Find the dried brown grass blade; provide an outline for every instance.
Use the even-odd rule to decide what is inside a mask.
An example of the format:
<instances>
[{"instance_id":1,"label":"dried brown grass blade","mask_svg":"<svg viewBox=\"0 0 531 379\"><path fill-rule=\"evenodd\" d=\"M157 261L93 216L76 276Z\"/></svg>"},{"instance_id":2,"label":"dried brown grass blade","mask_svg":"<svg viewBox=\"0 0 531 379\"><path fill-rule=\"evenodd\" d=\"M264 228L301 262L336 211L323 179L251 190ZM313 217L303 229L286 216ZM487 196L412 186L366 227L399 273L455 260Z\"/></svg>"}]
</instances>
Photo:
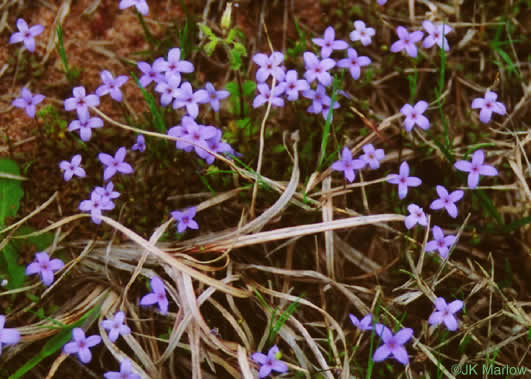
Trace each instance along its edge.
<instances>
[{"instance_id":1,"label":"dried brown grass blade","mask_svg":"<svg viewBox=\"0 0 531 379\"><path fill-rule=\"evenodd\" d=\"M243 298L247 297L251 294L247 292L228 285L218 280L212 278L187 266L168 254L164 252L157 247L153 245L136 233L111 218L102 215L101 219L112 227L120 231L133 241L145 249L165 263L177 270L187 274L209 286L215 287L223 292L229 293L233 296Z\"/></svg>"}]
</instances>

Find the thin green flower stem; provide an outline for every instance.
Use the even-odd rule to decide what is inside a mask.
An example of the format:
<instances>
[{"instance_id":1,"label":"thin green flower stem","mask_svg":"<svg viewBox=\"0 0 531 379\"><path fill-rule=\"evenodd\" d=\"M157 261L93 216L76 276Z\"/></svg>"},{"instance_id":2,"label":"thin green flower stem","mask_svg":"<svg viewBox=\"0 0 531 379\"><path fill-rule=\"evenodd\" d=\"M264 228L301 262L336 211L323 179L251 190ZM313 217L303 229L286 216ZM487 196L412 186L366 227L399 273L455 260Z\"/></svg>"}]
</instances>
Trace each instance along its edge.
<instances>
[{"instance_id":1,"label":"thin green flower stem","mask_svg":"<svg viewBox=\"0 0 531 379\"><path fill-rule=\"evenodd\" d=\"M263 154L265 139L265 125L267 120L269 116L272 105L272 100L273 92L275 88L276 84L276 79L274 76L273 79L272 86L265 114L262 121L260 129L260 134L259 151L257 167L256 172L257 176L260 176L263 158ZM255 217L255 207L258 185L258 181L256 181L253 187L252 200L251 199L250 215L251 219Z\"/></svg>"},{"instance_id":2,"label":"thin green flower stem","mask_svg":"<svg viewBox=\"0 0 531 379\"><path fill-rule=\"evenodd\" d=\"M265 139L265 124L268 118L272 105L272 100L273 92L275 88L276 84L276 79L273 75L272 88L271 86L270 96L268 100L266 111L261 124L260 130L260 134L259 151L258 160L256 172L257 177L261 176L260 175L263 158L263 154ZM258 181L255 181L253 188L252 199L251 201L250 214L251 219L255 217L255 208L256 200L258 185ZM264 31L265 31L270 50L273 52L273 48L271 43L266 25L264 23Z\"/></svg>"}]
</instances>

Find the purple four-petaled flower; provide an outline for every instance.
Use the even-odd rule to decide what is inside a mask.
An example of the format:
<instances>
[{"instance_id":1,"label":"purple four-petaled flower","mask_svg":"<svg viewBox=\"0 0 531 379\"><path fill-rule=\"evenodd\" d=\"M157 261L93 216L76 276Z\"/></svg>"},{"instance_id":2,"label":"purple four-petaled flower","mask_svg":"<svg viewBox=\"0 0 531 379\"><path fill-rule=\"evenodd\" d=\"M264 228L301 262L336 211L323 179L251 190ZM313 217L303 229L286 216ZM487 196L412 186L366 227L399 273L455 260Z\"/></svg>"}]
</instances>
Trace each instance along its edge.
<instances>
[{"instance_id":1,"label":"purple four-petaled flower","mask_svg":"<svg viewBox=\"0 0 531 379\"><path fill-rule=\"evenodd\" d=\"M97 335L93 335L85 338L85 332L80 328L74 328L72 332L73 337L72 341L64 345L63 349L64 353L69 354L77 353L79 358L82 362L86 364L90 362L92 358L90 348L100 343L101 341L101 337Z\"/></svg>"},{"instance_id":2,"label":"purple four-petaled flower","mask_svg":"<svg viewBox=\"0 0 531 379\"><path fill-rule=\"evenodd\" d=\"M206 140L207 146L209 150L213 152L218 154L223 153L234 154L235 153L232 147L227 143L222 140L222 130L215 128L216 132L214 136ZM208 154L205 159L208 164L212 164L216 158L213 154L207 153Z\"/></svg>"},{"instance_id":3,"label":"purple four-petaled flower","mask_svg":"<svg viewBox=\"0 0 531 379\"><path fill-rule=\"evenodd\" d=\"M410 169L408 164L405 161L401 163L399 174L393 174L387 181L387 182L398 185L398 190L399 198L402 199L406 197L408 191L408 187L415 187L419 186L422 182L421 178L415 177L410 177L409 174Z\"/></svg>"},{"instance_id":4,"label":"purple four-petaled flower","mask_svg":"<svg viewBox=\"0 0 531 379\"><path fill-rule=\"evenodd\" d=\"M154 61L153 68L158 71L166 74L166 78L174 77L181 81L181 73L190 73L194 71L194 67L192 63L185 60L181 60L181 52L180 48L171 48L168 53L168 59L157 59Z\"/></svg>"},{"instance_id":5,"label":"purple four-petaled flower","mask_svg":"<svg viewBox=\"0 0 531 379\"><path fill-rule=\"evenodd\" d=\"M259 67L256 73L256 78L257 82L262 83L266 81L269 76L271 76L275 78L278 83L283 80L285 75L284 68L280 66L284 59L284 55L279 52L274 52L269 56L262 53L255 54L252 59L254 63L258 65Z\"/></svg>"},{"instance_id":6,"label":"purple four-petaled flower","mask_svg":"<svg viewBox=\"0 0 531 379\"><path fill-rule=\"evenodd\" d=\"M284 107L284 99L280 96L284 93L285 87L285 82L281 82L276 84L272 91L267 83L260 83L256 86L259 93L253 100L253 109L261 106L271 100L271 105L277 107Z\"/></svg>"},{"instance_id":7,"label":"purple four-petaled flower","mask_svg":"<svg viewBox=\"0 0 531 379\"><path fill-rule=\"evenodd\" d=\"M406 118L404 121L404 127L409 133L413 129L414 125L417 125L423 129L426 130L430 127L430 122L428 118L423 115L424 112L427 108L429 104L425 101L421 100L416 103L414 107L409 104L405 104L400 111Z\"/></svg>"},{"instance_id":8,"label":"purple four-petaled flower","mask_svg":"<svg viewBox=\"0 0 531 379\"><path fill-rule=\"evenodd\" d=\"M380 168L380 161L384 158L385 154L383 149L375 149L372 144L365 144L362 149L364 153L359 158L366 163L372 170Z\"/></svg>"},{"instance_id":9,"label":"purple four-petaled flower","mask_svg":"<svg viewBox=\"0 0 531 379\"><path fill-rule=\"evenodd\" d=\"M119 4L119 8L121 9L125 9L132 6L135 6L138 12L145 16L146 15L148 14L149 10L149 8L146 2L146 0L121 0Z\"/></svg>"},{"instance_id":10,"label":"purple four-petaled flower","mask_svg":"<svg viewBox=\"0 0 531 379\"><path fill-rule=\"evenodd\" d=\"M435 309L428 319L428 323L431 325L438 325L444 323L449 331L456 331L458 328L458 321L454 314L463 308L464 303L460 300L455 300L448 304L443 297L436 298L434 303Z\"/></svg>"},{"instance_id":11,"label":"purple four-petaled flower","mask_svg":"<svg viewBox=\"0 0 531 379\"><path fill-rule=\"evenodd\" d=\"M135 151L144 152L146 148L144 135L140 134L139 134L136 139L136 141L131 148L131 150Z\"/></svg>"},{"instance_id":12,"label":"purple four-petaled flower","mask_svg":"<svg viewBox=\"0 0 531 379\"><path fill-rule=\"evenodd\" d=\"M492 166L485 164L483 164L484 160L484 152L481 150L476 150L473 155L471 162L462 160L457 161L454 165L455 168L461 171L467 172L469 173L467 181L468 181L468 186L472 189L477 186L479 181L480 175L487 176L494 176L498 175L498 171Z\"/></svg>"},{"instance_id":13,"label":"purple four-petaled flower","mask_svg":"<svg viewBox=\"0 0 531 379\"><path fill-rule=\"evenodd\" d=\"M208 82L205 85L205 90L207 94L207 97L201 101L198 102L203 103L209 103L212 109L216 112L218 112L220 108L220 101L226 98L231 94L225 90L216 90L212 83Z\"/></svg>"},{"instance_id":14,"label":"purple four-petaled flower","mask_svg":"<svg viewBox=\"0 0 531 379\"><path fill-rule=\"evenodd\" d=\"M410 213L405 219L405 225L407 229L410 229L417 224L418 224L425 227L427 226L427 218L425 214L423 209L417 205L412 203L413 204L409 204L407 208Z\"/></svg>"},{"instance_id":15,"label":"purple four-petaled flower","mask_svg":"<svg viewBox=\"0 0 531 379\"><path fill-rule=\"evenodd\" d=\"M16 23L17 27L19 31L12 34L9 39L9 44L23 42L25 48L30 52L34 52L35 48L35 42L34 38L43 32L44 26L38 24L31 27L29 27L25 20L21 18L19 18Z\"/></svg>"},{"instance_id":16,"label":"purple four-petaled flower","mask_svg":"<svg viewBox=\"0 0 531 379\"><path fill-rule=\"evenodd\" d=\"M117 172L125 174L130 174L134 171L131 165L125 162L124 161L127 151L125 147L120 147L116 152L114 157L108 154L104 153L99 153L98 158L102 164L106 166L104 170L104 181L109 179Z\"/></svg>"},{"instance_id":17,"label":"purple four-petaled flower","mask_svg":"<svg viewBox=\"0 0 531 379\"><path fill-rule=\"evenodd\" d=\"M120 193L116 191L114 191L114 186L112 181L109 181L105 187L100 187L98 186L93 189L93 192L97 194L101 197L103 201L111 201L116 198L120 197Z\"/></svg>"},{"instance_id":18,"label":"purple four-petaled flower","mask_svg":"<svg viewBox=\"0 0 531 379\"><path fill-rule=\"evenodd\" d=\"M84 200L79 204L79 209L84 212L90 212L92 221L97 224L101 224L101 219L102 211L107 210L112 210L115 206L113 202L108 198L101 195L95 190L91 191L91 196L89 200Z\"/></svg>"},{"instance_id":19,"label":"purple four-petaled flower","mask_svg":"<svg viewBox=\"0 0 531 379\"><path fill-rule=\"evenodd\" d=\"M278 359L277 356L279 353L279 348L274 344L269 350L267 355L259 352L254 353L251 355L251 359L261 365L258 374L260 378L264 378L271 374L272 370L280 373L284 373L288 371L288 367L285 362Z\"/></svg>"},{"instance_id":20,"label":"purple four-petaled flower","mask_svg":"<svg viewBox=\"0 0 531 379\"><path fill-rule=\"evenodd\" d=\"M48 286L53 283L54 277L54 272L62 269L64 265L63 261L57 258L51 259L47 253L43 252L39 252L35 254L35 260L27 266L25 271L26 275L39 274L44 285Z\"/></svg>"},{"instance_id":21,"label":"purple four-petaled flower","mask_svg":"<svg viewBox=\"0 0 531 379\"><path fill-rule=\"evenodd\" d=\"M403 345L413 336L413 330L410 328L403 328L393 335L390 329L381 324L376 324L374 328L376 334L380 336L383 342L383 344L375 351L372 359L376 362L379 362L384 360L391 355L399 362L404 365L409 364L409 358L406 350Z\"/></svg>"},{"instance_id":22,"label":"purple four-petaled flower","mask_svg":"<svg viewBox=\"0 0 531 379\"><path fill-rule=\"evenodd\" d=\"M121 361L120 366L120 371L118 372L112 372L110 371L105 373L104 376L105 379L141 379L141 376L133 371L131 362L129 359L125 359Z\"/></svg>"},{"instance_id":23,"label":"purple four-petaled flower","mask_svg":"<svg viewBox=\"0 0 531 379\"><path fill-rule=\"evenodd\" d=\"M355 178L355 171L353 170L358 170L363 168L366 164L363 160L357 159L352 159L352 154L349 148L345 146L342 151L342 158L331 165L331 168L336 171L343 171L346 179L351 183Z\"/></svg>"},{"instance_id":24,"label":"purple four-petaled flower","mask_svg":"<svg viewBox=\"0 0 531 379\"><path fill-rule=\"evenodd\" d=\"M34 118L36 111L36 105L42 102L45 97L41 94L37 94L33 95L31 91L24 87L21 91L21 96L13 100L12 105L18 108L23 108L29 117Z\"/></svg>"},{"instance_id":25,"label":"purple four-petaled flower","mask_svg":"<svg viewBox=\"0 0 531 379\"><path fill-rule=\"evenodd\" d=\"M65 110L70 111L75 109L79 117L87 114L89 106L95 107L99 105L100 101L98 96L93 94L86 95L86 90L82 85L77 87L73 88L73 97L69 98L64 101L64 106Z\"/></svg>"},{"instance_id":26,"label":"purple four-petaled flower","mask_svg":"<svg viewBox=\"0 0 531 379\"><path fill-rule=\"evenodd\" d=\"M300 91L305 91L310 89L308 82L304 79L298 79L298 75L296 70L289 70L286 74L284 79L285 87L285 92L286 98L290 101L294 101L298 99Z\"/></svg>"},{"instance_id":27,"label":"purple four-petaled flower","mask_svg":"<svg viewBox=\"0 0 531 379\"><path fill-rule=\"evenodd\" d=\"M369 313L364 317L360 320L355 316L353 314L349 314L349 317L354 326L363 331L373 330L372 329L372 315Z\"/></svg>"},{"instance_id":28,"label":"purple four-petaled flower","mask_svg":"<svg viewBox=\"0 0 531 379\"><path fill-rule=\"evenodd\" d=\"M365 23L360 20L354 21L355 30L351 32L349 36L352 41L359 41L365 46L371 44L371 40L375 33L375 29L371 27L366 27Z\"/></svg>"},{"instance_id":29,"label":"purple four-petaled flower","mask_svg":"<svg viewBox=\"0 0 531 379\"><path fill-rule=\"evenodd\" d=\"M305 79L310 83L316 80L320 83L325 86L329 86L332 82L332 76L327 72L337 64L333 59L329 58L325 58L321 61L313 52L305 52L303 55L306 71L304 75Z\"/></svg>"},{"instance_id":30,"label":"purple four-petaled flower","mask_svg":"<svg viewBox=\"0 0 531 379\"><path fill-rule=\"evenodd\" d=\"M158 71L153 68L154 64L152 65L143 61L137 62L137 66L143 75L139 78L139 82L143 88L147 87L151 82L159 83L158 82L163 79L163 75ZM159 58L157 59L163 60L163 58Z\"/></svg>"},{"instance_id":31,"label":"purple four-petaled flower","mask_svg":"<svg viewBox=\"0 0 531 379\"><path fill-rule=\"evenodd\" d=\"M89 141L92 135L92 129L97 128L101 128L104 124L102 119L98 117L90 117L90 114L88 112L79 114L77 120L73 120L69 125L68 128L69 131L74 131L78 130L80 135L81 140L85 141L85 142Z\"/></svg>"},{"instance_id":32,"label":"purple four-petaled flower","mask_svg":"<svg viewBox=\"0 0 531 379\"><path fill-rule=\"evenodd\" d=\"M166 291L165 286L162 280L157 276L153 276L150 281L151 285L152 292L148 294L143 296L140 301L140 305L145 306L156 304L159 306L160 313L164 315L168 314L168 309L169 303L166 295Z\"/></svg>"},{"instance_id":33,"label":"purple four-petaled flower","mask_svg":"<svg viewBox=\"0 0 531 379\"><path fill-rule=\"evenodd\" d=\"M371 62L370 58L363 56L358 56L356 50L350 47L347 51L348 58L342 59L337 62L337 66L343 68L348 68L352 77L356 80L359 79L361 71L361 67L369 65Z\"/></svg>"},{"instance_id":34,"label":"purple four-petaled flower","mask_svg":"<svg viewBox=\"0 0 531 379\"><path fill-rule=\"evenodd\" d=\"M312 41L317 45L321 47L321 58L328 58L334 50L342 50L347 49L348 45L344 40L335 40L335 31L332 26L328 26L325 30L324 34L324 38L313 38Z\"/></svg>"},{"instance_id":35,"label":"purple four-petaled flower","mask_svg":"<svg viewBox=\"0 0 531 379\"><path fill-rule=\"evenodd\" d=\"M15 328L5 328L5 321L6 319L4 315L0 315L0 356L2 352L2 345L12 345L17 344L20 340L20 332Z\"/></svg>"},{"instance_id":36,"label":"purple four-petaled flower","mask_svg":"<svg viewBox=\"0 0 531 379\"><path fill-rule=\"evenodd\" d=\"M324 107L327 105L329 106L331 102L331 98L326 94L326 89L322 84L318 84L315 90L311 89L302 92L302 95L307 98L313 100L312 104L307 108L307 112L316 114L322 112Z\"/></svg>"},{"instance_id":37,"label":"purple four-petaled flower","mask_svg":"<svg viewBox=\"0 0 531 379\"><path fill-rule=\"evenodd\" d=\"M114 78L112 74L107 70L103 70L100 74L101 79L103 84L96 89L96 94L100 97L110 93L111 98L118 102L122 102L122 93L120 87L127 82L128 78L127 76L123 75Z\"/></svg>"},{"instance_id":38,"label":"purple four-petaled flower","mask_svg":"<svg viewBox=\"0 0 531 379\"><path fill-rule=\"evenodd\" d=\"M175 75L168 77L164 77L159 81L155 87L155 91L161 93L161 105L166 106L173 101L176 97L179 90L180 81L180 77Z\"/></svg>"},{"instance_id":39,"label":"purple four-petaled flower","mask_svg":"<svg viewBox=\"0 0 531 379\"><path fill-rule=\"evenodd\" d=\"M455 204L455 202L459 201L464 196L464 192L461 190L457 190L450 193L446 190L446 188L440 185L436 185L436 191L440 198L435 200L430 204L430 208L436 210L440 209L445 208L448 213L452 218L456 218L458 214L458 210Z\"/></svg>"},{"instance_id":40,"label":"purple four-petaled flower","mask_svg":"<svg viewBox=\"0 0 531 379\"><path fill-rule=\"evenodd\" d=\"M190 117L196 118L199 113L199 104L208 102L208 92L203 89L198 90L194 92L192 87L189 82L184 82L175 92L173 106L174 109L185 107L187 112Z\"/></svg>"},{"instance_id":41,"label":"purple four-petaled flower","mask_svg":"<svg viewBox=\"0 0 531 379\"><path fill-rule=\"evenodd\" d=\"M120 335L124 336L130 334L131 330L124 322L125 318L125 314L123 311L119 311L111 318L102 321L101 326L108 331L108 336L110 341L115 342Z\"/></svg>"},{"instance_id":42,"label":"purple four-petaled flower","mask_svg":"<svg viewBox=\"0 0 531 379\"><path fill-rule=\"evenodd\" d=\"M486 91L484 98L475 98L472 103L472 109L481 108L479 117L481 122L488 123L491 119L493 112L502 115L506 115L506 107L502 102L496 101L497 97L496 93L492 91Z\"/></svg>"},{"instance_id":43,"label":"purple four-petaled flower","mask_svg":"<svg viewBox=\"0 0 531 379\"><path fill-rule=\"evenodd\" d=\"M415 44L420 41L423 37L424 32L420 31L416 31L409 33L406 28L402 26L398 26L396 29L396 32L399 38L399 40L393 43L390 48L390 51L395 53L404 50L406 51L408 55L414 58L417 56L417 48Z\"/></svg>"},{"instance_id":44,"label":"purple four-petaled flower","mask_svg":"<svg viewBox=\"0 0 531 379\"><path fill-rule=\"evenodd\" d=\"M172 218L178 223L177 228L178 233L182 233L188 228L198 230L199 226L193 218L195 217L196 213L196 207L190 207L183 211L175 211L171 212Z\"/></svg>"},{"instance_id":45,"label":"purple four-petaled flower","mask_svg":"<svg viewBox=\"0 0 531 379\"><path fill-rule=\"evenodd\" d=\"M436 250L438 251L441 258L446 259L448 255L450 247L455 243L456 239L456 235L449 235L445 236L443 231L439 226L435 225L432 229L432 234L434 239L430 241L426 244L425 252L432 252Z\"/></svg>"},{"instance_id":46,"label":"purple four-petaled flower","mask_svg":"<svg viewBox=\"0 0 531 379\"><path fill-rule=\"evenodd\" d=\"M199 157L206 159L210 154L204 149L208 147L208 140L216 136L217 127L208 126L197 124L193 118L189 116L184 116L181 121L181 125L170 128L167 135L181 139L176 142L176 147L188 152L194 150Z\"/></svg>"},{"instance_id":47,"label":"purple four-petaled flower","mask_svg":"<svg viewBox=\"0 0 531 379\"><path fill-rule=\"evenodd\" d=\"M77 154L72 157L71 162L64 160L59 163L60 170L64 171L64 180L69 181L74 175L80 177L85 177L86 173L84 169L80 166L82 158L80 154Z\"/></svg>"},{"instance_id":48,"label":"purple four-petaled flower","mask_svg":"<svg viewBox=\"0 0 531 379\"><path fill-rule=\"evenodd\" d=\"M453 30L449 25L445 24L439 24L435 25L427 20L422 22L423 27L428 34L425 38L422 45L425 48L429 48L436 44L441 48L444 48L445 52L449 50L449 45L445 35L449 33Z\"/></svg>"},{"instance_id":49,"label":"purple four-petaled flower","mask_svg":"<svg viewBox=\"0 0 531 379\"><path fill-rule=\"evenodd\" d=\"M330 110L330 108L331 100L329 104L329 102L324 102L322 105L322 109L321 114L324 120L326 121L328 118ZM340 107L340 104L336 99L333 104L332 109L336 109ZM333 111L330 115L330 121L334 120L333 119Z\"/></svg>"}]
</instances>

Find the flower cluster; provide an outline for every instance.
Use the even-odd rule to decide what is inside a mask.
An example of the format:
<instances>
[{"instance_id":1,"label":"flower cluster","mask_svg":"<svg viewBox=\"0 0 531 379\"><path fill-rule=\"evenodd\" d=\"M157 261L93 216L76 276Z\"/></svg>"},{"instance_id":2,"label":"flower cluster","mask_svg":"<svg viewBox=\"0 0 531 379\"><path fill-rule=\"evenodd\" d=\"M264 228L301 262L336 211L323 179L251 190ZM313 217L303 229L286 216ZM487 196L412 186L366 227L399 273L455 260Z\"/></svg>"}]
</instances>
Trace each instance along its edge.
<instances>
[{"instance_id":1,"label":"flower cluster","mask_svg":"<svg viewBox=\"0 0 531 379\"><path fill-rule=\"evenodd\" d=\"M335 38L335 30L330 26L325 29L323 38L312 38L313 43L320 47L320 57L310 51L303 52L303 61L305 66L304 79L299 79L299 73L294 69L286 70L284 64L284 55L276 51L268 55L259 52L253 56L253 61L257 66L256 77L258 93L253 102L253 107L257 108L269 102L276 107L284 107L284 98L291 102L299 99L299 94L312 101L307 109L308 113L321 114L324 120L328 118L331 106L334 110L341 106L337 100L332 101L332 96L328 95L326 89L332 85L332 76L329 71L336 67L349 70L352 77L356 80L360 78L362 67L368 66L372 60L365 56L359 56L357 51L349 46L346 41ZM371 38L374 34L374 29L366 27L363 21L358 20L354 22L355 29L350 35L351 41L359 41L365 46L371 43ZM347 57L337 61L331 57L334 52L347 50ZM271 85L266 81L271 80Z\"/></svg>"},{"instance_id":2,"label":"flower cluster","mask_svg":"<svg viewBox=\"0 0 531 379\"><path fill-rule=\"evenodd\" d=\"M367 166L374 170L380 167L380 162L385 156L383 149L375 149L372 144L368 144L362 147L364 153L357 159L353 159L351 151L345 146L342 151L342 159L335 162L331 165L331 169L337 171L343 171L346 179L351 183L355 178L355 170L360 170Z\"/></svg>"},{"instance_id":3,"label":"flower cluster","mask_svg":"<svg viewBox=\"0 0 531 379\"><path fill-rule=\"evenodd\" d=\"M213 163L215 156L211 153L222 154L234 154L232 147L221 139L222 135L221 130L213 126L204 125L198 124L191 116L184 116L181 120L180 125L174 126L168 130L168 135L176 138L176 148L188 152L194 151L199 157L203 159L209 164Z\"/></svg>"},{"instance_id":4,"label":"flower cluster","mask_svg":"<svg viewBox=\"0 0 531 379\"><path fill-rule=\"evenodd\" d=\"M484 164L484 154L482 150L477 150L473 155L472 162L461 160L455 163L454 167L461 171L468 172L468 184L471 189L475 188L478 183L480 175L493 176L497 175L497 171L494 167ZM432 201L430 205L430 209L435 210L445 209L449 216L455 219L458 215L458 210L456 203L464 197L464 191L458 190L450 192L442 185L436 185L436 191L439 198ZM433 239L426 244L425 252L429 252L438 251L439 255L444 259L448 258L449 251L456 241L456 235L445 235L442 229L435 224L432 228ZM421 179L414 177L409 177L409 167L406 162L403 162L400 168L400 174L392 176L388 181L399 185L399 196L402 200L407 193L408 186L417 186L421 184ZM405 219L405 225L408 230L417 225L428 227L427 217L422 207L412 203L407 206L409 214Z\"/></svg>"}]
</instances>

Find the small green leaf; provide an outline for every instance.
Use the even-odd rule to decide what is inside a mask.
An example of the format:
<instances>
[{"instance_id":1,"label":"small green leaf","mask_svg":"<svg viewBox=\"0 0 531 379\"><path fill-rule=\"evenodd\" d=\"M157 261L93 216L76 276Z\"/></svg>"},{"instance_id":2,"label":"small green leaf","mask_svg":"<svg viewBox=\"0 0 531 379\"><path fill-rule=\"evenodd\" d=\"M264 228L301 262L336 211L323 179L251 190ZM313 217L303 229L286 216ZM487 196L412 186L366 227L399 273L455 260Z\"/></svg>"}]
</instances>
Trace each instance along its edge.
<instances>
[{"instance_id":1,"label":"small green leaf","mask_svg":"<svg viewBox=\"0 0 531 379\"><path fill-rule=\"evenodd\" d=\"M2 250L2 257L6 264L2 264L6 270L5 270L8 277L8 289L15 289L21 287L25 279L25 268L17 263L18 259L18 255L16 250L10 241Z\"/></svg>"},{"instance_id":2,"label":"small green leaf","mask_svg":"<svg viewBox=\"0 0 531 379\"><path fill-rule=\"evenodd\" d=\"M131 74L141 91L147 103L152 116L157 132L165 134L167 130L163 117L162 117L152 94L147 92L142 86L138 80L137 76L132 72Z\"/></svg>"},{"instance_id":3,"label":"small green leaf","mask_svg":"<svg viewBox=\"0 0 531 379\"><path fill-rule=\"evenodd\" d=\"M250 80L246 80L242 85L242 88L243 96L248 96L254 93L256 89L256 84L255 82Z\"/></svg>"},{"instance_id":4,"label":"small green leaf","mask_svg":"<svg viewBox=\"0 0 531 379\"><path fill-rule=\"evenodd\" d=\"M5 226L5 221L7 217L13 217L17 214L22 196L24 192L19 181L10 179L0 178L0 225L1 227ZM0 172L13 175L20 176L20 171L17 164L13 161L8 159L0 159Z\"/></svg>"},{"instance_id":5,"label":"small green leaf","mask_svg":"<svg viewBox=\"0 0 531 379\"><path fill-rule=\"evenodd\" d=\"M278 318L274 323L270 329L269 339L269 343L272 344L275 337L286 322L297 309L299 305L300 299L304 297L304 293L302 296L298 298L295 302L291 303L287 308ZM272 318L273 321L277 308L275 308Z\"/></svg>"},{"instance_id":6,"label":"small green leaf","mask_svg":"<svg viewBox=\"0 0 531 379\"><path fill-rule=\"evenodd\" d=\"M226 85L226 90L233 96L239 96L239 91L237 83L234 81L230 82L229 81ZM245 86L245 83L244 84Z\"/></svg>"},{"instance_id":7,"label":"small green leaf","mask_svg":"<svg viewBox=\"0 0 531 379\"><path fill-rule=\"evenodd\" d=\"M235 50L231 50L229 56L229 61L230 67L231 69L236 71L239 70L242 64L242 62L240 54Z\"/></svg>"},{"instance_id":8,"label":"small green leaf","mask_svg":"<svg viewBox=\"0 0 531 379\"><path fill-rule=\"evenodd\" d=\"M197 25L204 34L209 37L210 40L214 40L215 38L217 41L217 36L213 33L212 29L205 24L201 23L198 23ZM230 33L229 34L230 36Z\"/></svg>"},{"instance_id":9,"label":"small green leaf","mask_svg":"<svg viewBox=\"0 0 531 379\"><path fill-rule=\"evenodd\" d=\"M52 232L48 232L37 235L35 235L21 239L13 239L12 242L17 249L19 249L28 244L34 246L37 251L42 251L49 247L53 242L54 236ZM15 236L31 234L38 231L34 228L26 225L22 225L15 233Z\"/></svg>"},{"instance_id":10,"label":"small green leaf","mask_svg":"<svg viewBox=\"0 0 531 379\"><path fill-rule=\"evenodd\" d=\"M204 46L205 53L209 56L212 54L215 49L217 45L218 41L217 39L213 39Z\"/></svg>"},{"instance_id":11,"label":"small green leaf","mask_svg":"<svg viewBox=\"0 0 531 379\"><path fill-rule=\"evenodd\" d=\"M248 117L245 118L236 120L236 122L237 126L241 129L245 129L250 123L251 119Z\"/></svg>"}]
</instances>

